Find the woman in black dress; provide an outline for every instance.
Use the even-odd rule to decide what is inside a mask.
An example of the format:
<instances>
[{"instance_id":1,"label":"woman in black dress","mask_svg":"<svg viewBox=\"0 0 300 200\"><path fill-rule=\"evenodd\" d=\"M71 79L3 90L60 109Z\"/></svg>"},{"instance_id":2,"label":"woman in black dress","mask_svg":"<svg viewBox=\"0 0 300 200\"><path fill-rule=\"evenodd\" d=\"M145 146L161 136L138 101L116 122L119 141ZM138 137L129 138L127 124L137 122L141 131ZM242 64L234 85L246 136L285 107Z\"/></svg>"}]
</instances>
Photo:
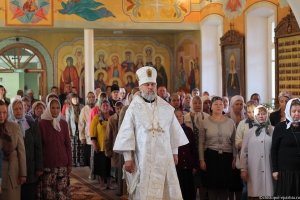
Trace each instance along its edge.
<instances>
[{"instance_id":1,"label":"woman in black dress","mask_svg":"<svg viewBox=\"0 0 300 200\"><path fill-rule=\"evenodd\" d=\"M278 98L279 106L278 110L270 114L270 121L272 126L274 126L278 123L286 120L285 111L286 105L287 103L292 97L291 93L287 91L282 91L281 93L280 91Z\"/></svg>"},{"instance_id":2,"label":"woman in black dress","mask_svg":"<svg viewBox=\"0 0 300 200\"><path fill-rule=\"evenodd\" d=\"M286 118L287 120L279 123L276 125L273 133L271 153L272 157L273 175L274 179L278 181L277 182L275 192L275 196L288 196L293 197L300 196L300 99L295 98L288 101L285 111Z\"/></svg>"}]
</instances>

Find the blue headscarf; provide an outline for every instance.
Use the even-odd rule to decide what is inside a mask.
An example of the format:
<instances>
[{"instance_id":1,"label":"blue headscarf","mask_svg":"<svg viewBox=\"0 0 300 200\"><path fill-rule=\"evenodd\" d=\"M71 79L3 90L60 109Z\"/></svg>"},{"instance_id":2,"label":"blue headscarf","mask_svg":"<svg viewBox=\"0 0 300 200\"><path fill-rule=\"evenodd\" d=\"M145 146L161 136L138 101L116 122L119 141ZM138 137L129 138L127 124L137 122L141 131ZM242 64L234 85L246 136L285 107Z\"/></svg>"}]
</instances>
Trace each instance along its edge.
<instances>
[{"instance_id":1,"label":"blue headscarf","mask_svg":"<svg viewBox=\"0 0 300 200\"><path fill-rule=\"evenodd\" d=\"M14 98L12 102L8 107L8 121L14 122L19 124L20 128L22 132L22 135L25 139L25 131L29 129L30 127L26 120L25 116L25 112L23 104L21 99L19 98L15 98L15 100ZM23 112L22 116L23 117L19 119L15 118L13 111L14 106L18 103L21 103Z\"/></svg>"}]
</instances>

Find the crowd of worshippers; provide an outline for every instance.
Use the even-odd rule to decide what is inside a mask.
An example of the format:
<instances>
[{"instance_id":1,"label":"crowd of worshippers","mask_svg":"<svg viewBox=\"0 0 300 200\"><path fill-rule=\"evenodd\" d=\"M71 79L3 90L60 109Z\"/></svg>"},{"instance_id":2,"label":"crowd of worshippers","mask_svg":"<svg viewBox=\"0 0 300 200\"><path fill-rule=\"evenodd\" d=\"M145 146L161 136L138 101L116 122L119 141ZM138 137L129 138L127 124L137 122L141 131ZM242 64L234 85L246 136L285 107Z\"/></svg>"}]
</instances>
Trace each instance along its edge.
<instances>
[{"instance_id":1,"label":"crowd of worshippers","mask_svg":"<svg viewBox=\"0 0 300 200\"><path fill-rule=\"evenodd\" d=\"M157 96L168 102L174 109L174 113L190 143L178 148L178 162L176 168L182 194L184 200L195 200L198 193L201 200L207 198L211 200L218 199L241 199L277 196L285 197L292 196L300 196L300 99L292 98L291 93L283 90L278 97L278 107L277 111L270 113L267 107L260 105L260 96L256 93L252 95L250 100L245 102L243 97L238 95L230 98L226 97L210 96L207 91L200 95L200 90L196 88L192 90L192 94L179 91L170 95L165 86L159 86L157 90ZM88 93L85 99L78 97L76 89L69 84L64 84L65 93L58 95L58 88L54 86L44 102L34 98L33 90L28 89L25 96L20 89L16 96L10 100L5 97L6 91L4 86L0 85L0 142L2 161L0 166L1 180L0 200L15 199L70 199L70 173L73 167L90 166L90 178L96 176L101 190L117 190L118 195L124 194L120 189L124 184L122 177L123 156L113 152L113 146L126 111L134 97L139 94L139 86L127 94L125 89L115 85L109 86L107 92L102 92L99 88ZM114 178L117 184L111 184Z\"/></svg>"}]
</instances>

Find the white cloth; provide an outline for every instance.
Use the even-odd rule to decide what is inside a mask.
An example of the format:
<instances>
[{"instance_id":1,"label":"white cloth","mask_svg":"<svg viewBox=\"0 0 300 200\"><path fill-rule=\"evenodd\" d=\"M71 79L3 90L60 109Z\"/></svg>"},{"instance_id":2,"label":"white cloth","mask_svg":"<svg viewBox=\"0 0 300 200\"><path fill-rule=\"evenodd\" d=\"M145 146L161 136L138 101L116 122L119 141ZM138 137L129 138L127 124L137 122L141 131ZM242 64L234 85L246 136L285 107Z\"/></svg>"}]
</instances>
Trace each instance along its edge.
<instances>
[{"instance_id":1,"label":"white cloth","mask_svg":"<svg viewBox=\"0 0 300 200\"><path fill-rule=\"evenodd\" d=\"M290 129L289 128L293 122L300 122L300 120L296 121L293 120L290 114L291 105L292 101L297 100L297 99L300 100L299 98L292 98L294 99L290 99L287 104L286 107L285 111L286 119L289 120L289 124L288 122L287 127L286 129Z\"/></svg>"},{"instance_id":2,"label":"white cloth","mask_svg":"<svg viewBox=\"0 0 300 200\"><path fill-rule=\"evenodd\" d=\"M270 136L266 134L265 129L263 129L259 136L256 136L255 131L258 127L254 127L248 130L244 137L242 145L240 160L240 169L246 170L248 174L247 188L248 188L248 197L270 196L274 196L273 181L271 166L271 155L272 135L274 128L273 126L269 125L269 129Z\"/></svg>"},{"instance_id":3,"label":"white cloth","mask_svg":"<svg viewBox=\"0 0 300 200\"><path fill-rule=\"evenodd\" d=\"M151 130L152 126L149 114L147 113L146 106L152 109L156 106L154 102L150 107L150 103L145 103L141 97L136 96L131 103L127 111L121 126L114 145L114 151L118 153L124 153L125 160L128 160L130 156L129 152L133 151L136 156L138 161L136 166L140 172L138 182L135 189L131 195L130 193L130 199L139 200L153 199L154 200L169 200L167 199L177 200L182 199L179 183L173 158L173 154L177 154L178 147L187 144L188 140L174 114L174 108L169 105L169 104L159 97L156 98L157 106L155 116L164 132L152 132ZM157 128L156 121L153 126ZM132 188L130 185L128 188Z\"/></svg>"},{"instance_id":4,"label":"white cloth","mask_svg":"<svg viewBox=\"0 0 300 200\"><path fill-rule=\"evenodd\" d=\"M78 125L79 135L80 140L85 139L86 139L87 144L91 144L91 140L89 131L88 129L89 125L89 121L88 121L91 110L91 107L87 105L82 108L80 113Z\"/></svg>"},{"instance_id":5,"label":"white cloth","mask_svg":"<svg viewBox=\"0 0 300 200\"><path fill-rule=\"evenodd\" d=\"M61 131L60 122L59 124L61 117L62 117L61 112L59 114L57 118L53 118L50 110L50 106L52 101L56 101L60 106L61 109L61 106L59 100L55 99L52 99L47 105L47 107L43 114L41 115L41 119L49 120L53 122L52 124L54 129L58 131L59 132Z\"/></svg>"}]
</instances>

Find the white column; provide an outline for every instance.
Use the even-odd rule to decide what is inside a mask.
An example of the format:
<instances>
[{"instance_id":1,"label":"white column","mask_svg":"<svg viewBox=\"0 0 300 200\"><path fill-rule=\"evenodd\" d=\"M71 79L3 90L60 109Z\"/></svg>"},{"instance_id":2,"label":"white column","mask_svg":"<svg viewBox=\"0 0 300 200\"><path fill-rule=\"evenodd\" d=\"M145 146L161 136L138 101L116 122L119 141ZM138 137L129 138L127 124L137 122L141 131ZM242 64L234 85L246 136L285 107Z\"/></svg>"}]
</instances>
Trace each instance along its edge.
<instances>
[{"instance_id":1,"label":"white column","mask_svg":"<svg viewBox=\"0 0 300 200\"><path fill-rule=\"evenodd\" d=\"M94 91L94 30L92 29L84 29L84 47L85 65L85 94L84 98L86 97L88 92L90 91Z\"/></svg>"}]
</instances>

